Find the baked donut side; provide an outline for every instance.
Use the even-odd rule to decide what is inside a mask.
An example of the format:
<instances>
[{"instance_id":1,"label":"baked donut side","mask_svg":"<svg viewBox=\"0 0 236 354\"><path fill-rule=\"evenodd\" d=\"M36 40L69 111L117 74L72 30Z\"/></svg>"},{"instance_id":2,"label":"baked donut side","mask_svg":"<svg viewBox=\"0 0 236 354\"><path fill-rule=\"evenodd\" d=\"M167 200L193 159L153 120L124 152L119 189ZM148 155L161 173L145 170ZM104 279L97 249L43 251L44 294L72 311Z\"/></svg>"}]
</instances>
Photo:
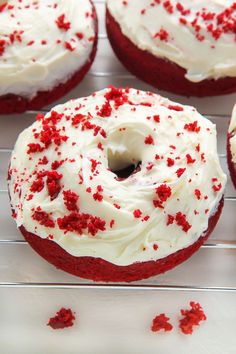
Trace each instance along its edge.
<instances>
[{"instance_id":1,"label":"baked donut side","mask_svg":"<svg viewBox=\"0 0 236 354\"><path fill-rule=\"evenodd\" d=\"M21 113L27 110L38 110L47 105L48 105L64 96L81 82L89 70L95 58L97 49L98 37L98 21L95 7L92 0L85 0L83 9L88 9L87 15L81 11L81 15L87 18L82 25L79 21L80 12L76 21L72 18L71 23L68 18L72 16L71 11L67 9L65 4L58 4L54 9L55 12L45 17L43 24L50 27L51 38L47 33L47 39L44 38L46 34L36 32L40 30L35 25L35 31L31 31L31 23L29 23L29 31L22 30L19 38L13 40L13 42L4 46L0 55L0 64L2 58L2 77L0 77L4 84L0 90L0 114L8 114ZM17 4L13 2L5 5L1 12L4 17L4 10L8 16L13 15L16 11L16 16L20 17L21 6L18 10ZM8 54L8 47L11 49L15 44L19 46L18 50L19 54L18 62L14 63L14 56L10 50ZM28 51L32 49L32 58L28 61L19 55L22 50ZM8 80L4 73L7 69L9 72L10 84L5 84ZM44 0L40 5L45 7L48 0ZM5 69L4 63L10 62L9 68ZM28 11L36 11L30 4ZM12 38L12 34L6 33L6 37ZM12 28L19 26L18 22L15 26L12 22ZM32 81L30 84L29 76L32 75ZM31 92L28 86L28 82L32 87ZM48 47L47 51L43 52L45 46ZM48 7L52 7L49 1ZM77 7L76 12L81 10ZM14 33L19 33L15 29ZM67 33L71 32L71 37ZM64 70L66 74L63 77ZM72 4L74 0L70 0Z\"/></svg>"},{"instance_id":2,"label":"baked donut side","mask_svg":"<svg viewBox=\"0 0 236 354\"><path fill-rule=\"evenodd\" d=\"M126 266L118 266L104 260L105 259L90 257L74 257L68 253L57 244L50 240L41 238L36 235L28 232L23 225L19 229L26 240L35 251L47 261L55 266L56 268L61 269L70 274L95 281L108 282L129 282L136 281L164 273L174 268L188 259L205 243L214 229L220 217L224 203L224 199L222 198L214 215L210 216L208 227L202 236L195 243L188 247L178 251L162 259L155 261L139 262Z\"/></svg>"},{"instance_id":3,"label":"baked donut side","mask_svg":"<svg viewBox=\"0 0 236 354\"><path fill-rule=\"evenodd\" d=\"M186 69L167 59L156 56L146 50L141 49L137 46L123 33L119 23L115 20L107 6L106 11L106 25L108 37L113 50L120 61L129 71L140 79L153 86L161 90L172 92L176 94L187 96L198 96L198 97L222 95L232 93L236 91L236 77L231 77L227 76L224 77L204 79L198 82L192 82L186 78Z\"/></svg>"}]
</instances>

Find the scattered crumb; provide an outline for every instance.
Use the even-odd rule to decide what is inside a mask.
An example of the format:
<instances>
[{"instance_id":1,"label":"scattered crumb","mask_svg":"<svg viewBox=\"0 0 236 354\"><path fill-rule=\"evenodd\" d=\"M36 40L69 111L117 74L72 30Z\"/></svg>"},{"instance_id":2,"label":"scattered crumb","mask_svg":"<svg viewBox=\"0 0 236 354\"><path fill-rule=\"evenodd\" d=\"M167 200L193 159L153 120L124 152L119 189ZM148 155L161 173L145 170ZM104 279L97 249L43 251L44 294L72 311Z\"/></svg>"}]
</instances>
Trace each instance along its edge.
<instances>
[{"instance_id":1,"label":"scattered crumb","mask_svg":"<svg viewBox=\"0 0 236 354\"><path fill-rule=\"evenodd\" d=\"M166 315L162 313L154 318L152 324L151 330L154 332L155 332L159 331L163 329L166 333L166 331L171 331L173 328L172 324L168 322L171 319L166 316Z\"/></svg>"},{"instance_id":2,"label":"scattered crumb","mask_svg":"<svg viewBox=\"0 0 236 354\"><path fill-rule=\"evenodd\" d=\"M185 317L180 319L179 323L179 327L184 334L192 334L193 332L193 326L197 326L199 325L201 321L205 321L207 318L200 304L192 301L190 303L191 308L190 310L186 309L188 310L181 309L181 315Z\"/></svg>"},{"instance_id":3,"label":"scattered crumb","mask_svg":"<svg viewBox=\"0 0 236 354\"><path fill-rule=\"evenodd\" d=\"M54 329L64 329L64 328L73 326L75 318L74 314L72 313L71 309L69 309L61 308L56 314L55 316L50 318L47 325Z\"/></svg>"}]
</instances>

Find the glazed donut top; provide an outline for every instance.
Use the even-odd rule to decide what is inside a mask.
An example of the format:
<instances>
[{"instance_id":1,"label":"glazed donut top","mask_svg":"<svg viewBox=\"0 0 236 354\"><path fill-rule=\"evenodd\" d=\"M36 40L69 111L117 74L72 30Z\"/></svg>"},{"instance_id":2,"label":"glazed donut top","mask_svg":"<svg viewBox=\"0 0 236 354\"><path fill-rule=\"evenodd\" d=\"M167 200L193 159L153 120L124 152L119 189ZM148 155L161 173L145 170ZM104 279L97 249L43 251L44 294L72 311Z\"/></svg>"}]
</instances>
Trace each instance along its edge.
<instances>
[{"instance_id":1,"label":"glazed donut top","mask_svg":"<svg viewBox=\"0 0 236 354\"><path fill-rule=\"evenodd\" d=\"M155 56L170 60L186 70L186 77L189 81L196 82L212 78L216 79L224 77L236 77L236 47L235 43L236 27L236 2L232 0L140 0L133 1L131 0L107 0L107 7L110 13L119 24L124 35L130 39L137 47L143 50L147 50Z\"/></svg>"},{"instance_id":2,"label":"glazed donut top","mask_svg":"<svg viewBox=\"0 0 236 354\"><path fill-rule=\"evenodd\" d=\"M128 265L138 261L157 260L192 244L207 230L209 217L215 213L224 191L226 178L220 166L216 150L216 133L215 126L201 115L192 107L179 105L150 92L144 92L133 89L120 89L110 88L98 92L88 97L70 101L63 105L57 106L45 116L39 114L35 123L20 134L12 155L9 176L9 189L14 216L18 226L23 225L26 229L42 238L48 238L56 242L71 255L99 257L116 265ZM137 166L141 162L140 166L127 178L118 178L115 172L131 164Z\"/></svg>"},{"instance_id":3,"label":"glazed donut top","mask_svg":"<svg viewBox=\"0 0 236 354\"><path fill-rule=\"evenodd\" d=\"M95 38L96 27L95 20L95 14L90 0L57 0L53 1L49 0L10 0L0 5L0 96L11 93L31 99L35 96L38 91L44 90L49 91L59 83L65 82L78 70L86 63L92 50Z\"/></svg>"},{"instance_id":4,"label":"glazed donut top","mask_svg":"<svg viewBox=\"0 0 236 354\"><path fill-rule=\"evenodd\" d=\"M236 105L235 105L233 110L230 124L229 129L229 133L231 136L229 141L230 143L230 148L232 156L232 159L235 164L236 162Z\"/></svg>"}]
</instances>

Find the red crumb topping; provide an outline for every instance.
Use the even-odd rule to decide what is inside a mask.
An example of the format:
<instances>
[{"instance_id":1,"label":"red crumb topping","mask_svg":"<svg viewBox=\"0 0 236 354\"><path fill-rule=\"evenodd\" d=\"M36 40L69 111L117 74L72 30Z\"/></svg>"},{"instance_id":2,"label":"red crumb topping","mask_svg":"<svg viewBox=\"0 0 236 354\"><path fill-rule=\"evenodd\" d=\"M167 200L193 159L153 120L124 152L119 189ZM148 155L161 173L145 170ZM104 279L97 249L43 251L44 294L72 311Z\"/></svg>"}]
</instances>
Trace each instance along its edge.
<instances>
[{"instance_id":1,"label":"red crumb topping","mask_svg":"<svg viewBox=\"0 0 236 354\"><path fill-rule=\"evenodd\" d=\"M50 195L51 199L51 200L55 199L58 195L60 191L61 187L60 186L59 181L62 177L62 174L60 174L56 171L54 170L52 171L48 171L47 174L47 178L46 183L49 195Z\"/></svg>"},{"instance_id":2,"label":"red crumb topping","mask_svg":"<svg viewBox=\"0 0 236 354\"><path fill-rule=\"evenodd\" d=\"M184 129L189 131L198 133L199 132L201 128L199 126L198 128L197 121L192 122L194 123L185 124Z\"/></svg>"},{"instance_id":3,"label":"red crumb topping","mask_svg":"<svg viewBox=\"0 0 236 354\"><path fill-rule=\"evenodd\" d=\"M167 226L168 226L174 223L175 218L171 215L167 215L167 224L166 222Z\"/></svg>"},{"instance_id":4,"label":"red crumb topping","mask_svg":"<svg viewBox=\"0 0 236 354\"><path fill-rule=\"evenodd\" d=\"M179 327L184 334L192 334L193 332L193 326L199 326L199 325L201 321L205 321L207 318L202 308L199 303L196 303L192 301L190 303L191 310L185 310L181 309L181 315L184 316L179 322Z\"/></svg>"},{"instance_id":5,"label":"red crumb topping","mask_svg":"<svg viewBox=\"0 0 236 354\"><path fill-rule=\"evenodd\" d=\"M71 26L70 22L66 22L65 19L65 14L63 14L59 16L56 21L55 21L58 27L59 28L63 30L67 31L69 30Z\"/></svg>"},{"instance_id":6,"label":"red crumb topping","mask_svg":"<svg viewBox=\"0 0 236 354\"><path fill-rule=\"evenodd\" d=\"M41 152L45 149L38 143L29 143L28 146L27 154L35 153L40 152Z\"/></svg>"},{"instance_id":7,"label":"red crumb topping","mask_svg":"<svg viewBox=\"0 0 236 354\"><path fill-rule=\"evenodd\" d=\"M33 192L40 192L44 187L44 183L42 178L40 176L38 179L33 182L30 188L30 191Z\"/></svg>"},{"instance_id":8,"label":"red crumb topping","mask_svg":"<svg viewBox=\"0 0 236 354\"><path fill-rule=\"evenodd\" d=\"M217 192L221 190L222 188L222 184L220 183L217 185L213 185L212 187L215 192Z\"/></svg>"},{"instance_id":9,"label":"red crumb topping","mask_svg":"<svg viewBox=\"0 0 236 354\"><path fill-rule=\"evenodd\" d=\"M170 105L167 107L171 110L179 111L183 111L184 110L183 107L176 105Z\"/></svg>"},{"instance_id":10,"label":"red crumb topping","mask_svg":"<svg viewBox=\"0 0 236 354\"><path fill-rule=\"evenodd\" d=\"M140 209L135 209L137 210L134 210L133 214L135 218L140 218L142 215L142 213Z\"/></svg>"},{"instance_id":11,"label":"red crumb topping","mask_svg":"<svg viewBox=\"0 0 236 354\"><path fill-rule=\"evenodd\" d=\"M154 140L152 136L150 135L146 137L144 141L146 143L144 144L150 145L154 145Z\"/></svg>"},{"instance_id":12,"label":"red crumb topping","mask_svg":"<svg viewBox=\"0 0 236 354\"><path fill-rule=\"evenodd\" d=\"M181 212L178 212L175 217L175 220L178 226L181 226L183 231L187 233L190 228L192 227L189 223L186 218L186 215Z\"/></svg>"},{"instance_id":13,"label":"red crumb topping","mask_svg":"<svg viewBox=\"0 0 236 354\"><path fill-rule=\"evenodd\" d=\"M98 185L97 188L97 192L93 194L93 198L96 202L97 201L101 202L103 199L103 195L100 193L104 190L103 189L101 185Z\"/></svg>"},{"instance_id":14,"label":"red crumb topping","mask_svg":"<svg viewBox=\"0 0 236 354\"><path fill-rule=\"evenodd\" d=\"M201 191L199 189L195 189L195 195L198 200L202 199L201 198Z\"/></svg>"},{"instance_id":15,"label":"red crumb topping","mask_svg":"<svg viewBox=\"0 0 236 354\"><path fill-rule=\"evenodd\" d=\"M193 164L196 160L197 159L193 159L190 154L187 154L186 156L187 164Z\"/></svg>"},{"instance_id":16,"label":"red crumb topping","mask_svg":"<svg viewBox=\"0 0 236 354\"><path fill-rule=\"evenodd\" d=\"M72 119L72 126L76 126L81 123L85 122L88 118L86 115L80 114L76 114Z\"/></svg>"},{"instance_id":17,"label":"red crumb topping","mask_svg":"<svg viewBox=\"0 0 236 354\"><path fill-rule=\"evenodd\" d=\"M128 102L128 97L126 94L122 89L113 87L114 86L110 86L109 91L103 96L109 101L114 101L114 104L116 109L120 106Z\"/></svg>"},{"instance_id":18,"label":"red crumb topping","mask_svg":"<svg viewBox=\"0 0 236 354\"><path fill-rule=\"evenodd\" d=\"M160 185L157 189L156 187L156 193L158 197L161 202L165 202L171 195L172 191L171 193L171 188L165 184Z\"/></svg>"},{"instance_id":19,"label":"red crumb topping","mask_svg":"<svg viewBox=\"0 0 236 354\"><path fill-rule=\"evenodd\" d=\"M99 116L104 117L108 117L110 116L112 112L112 108L109 102L110 101L106 101L101 108L97 113Z\"/></svg>"},{"instance_id":20,"label":"red crumb topping","mask_svg":"<svg viewBox=\"0 0 236 354\"><path fill-rule=\"evenodd\" d=\"M50 214L46 213L47 212L42 211L40 207L38 207L32 214L32 218L37 221L38 221L40 225L42 225L46 227L51 227L52 229L55 225L54 221L51 219Z\"/></svg>"},{"instance_id":21,"label":"red crumb topping","mask_svg":"<svg viewBox=\"0 0 236 354\"><path fill-rule=\"evenodd\" d=\"M153 248L156 252L157 251L159 247L158 246L157 244L153 244Z\"/></svg>"},{"instance_id":22,"label":"red crumb topping","mask_svg":"<svg viewBox=\"0 0 236 354\"><path fill-rule=\"evenodd\" d=\"M113 228L114 224L115 224L115 220L113 218L110 222L109 226L111 227L109 228Z\"/></svg>"},{"instance_id":23,"label":"red crumb topping","mask_svg":"<svg viewBox=\"0 0 236 354\"><path fill-rule=\"evenodd\" d=\"M151 329L153 332L157 332L161 330L164 330L165 332L170 331L174 328L173 327L171 323L169 323L170 318L169 318L164 314L162 313L154 318L152 324Z\"/></svg>"},{"instance_id":24,"label":"red crumb topping","mask_svg":"<svg viewBox=\"0 0 236 354\"><path fill-rule=\"evenodd\" d=\"M161 28L154 36L154 38L158 38L162 41L168 42L169 34L164 28Z\"/></svg>"},{"instance_id":25,"label":"red crumb topping","mask_svg":"<svg viewBox=\"0 0 236 354\"><path fill-rule=\"evenodd\" d=\"M158 123L160 122L160 116L158 115L154 115L153 118L154 121Z\"/></svg>"},{"instance_id":26,"label":"red crumb topping","mask_svg":"<svg viewBox=\"0 0 236 354\"><path fill-rule=\"evenodd\" d=\"M175 163L174 159L170 158L167 158L167 166L170 167L174 165Z\"/></svg>"},{"instance_id":27,"label":"red crumb topping","mask_svg":"<svg viewBox=\"0 0 236 354\"><path fill-rule=\"evenodd\" d=\"M179 168L176 172L176 173L178 177L179 179L184 172L185 172L186 168Z\"/></svg>"},{"instance_id":28,"label":"red crumb topping","mask_svg":"<svg viewBox=\"0 0 236 354\"><path fill-rule=\"evenodd\" d=\"M85 232L87 231L87 233L93 236L94 236L100 231L104 231L106 230L105 226L106 224L105 220L102 219L98 217L83 213L77 212L71 212L70 214L65 216L62 218L58 218L57 221L58 225L60 229L65 231L66 232L75 232L81 235Z\"/></svg>"},{"instance_id":29,"label":"red crumb topping","mask_svg":"<svg viewBox=\"0 0 236 354\"><path fill-rule=\"evenodd\" d=\"M50 318L47 325L51 327L53 329L62 329L73 326L75 318L74 314L72 313L71 309L69 309L61 308L56 314L55 316Z\"/></svg>"},{"instance_id":30,"label":"red crumb topping","mask_svg":"<svg viewBox=\"0 0 236 354\"><path fill-rule=\"evenodd\" d=\"M64 42L64 47L68 50L72 52L73 51L76 49L71 45L71 43L67 41Z\"/></svg>"},{"instance_id":31,"label":"red crumb topping","mask_svg":"<svg viewBox=\"0 0 236 354\"><path fill-rule=\"evenodd\" d=\"M76 211L78 210L77 203L78 199L79 201L79 196L74 192L70 190L66 190L68 191L63 191L63 197L64 203L66 207L69 211Z\"/></svg>"}]
</instances>

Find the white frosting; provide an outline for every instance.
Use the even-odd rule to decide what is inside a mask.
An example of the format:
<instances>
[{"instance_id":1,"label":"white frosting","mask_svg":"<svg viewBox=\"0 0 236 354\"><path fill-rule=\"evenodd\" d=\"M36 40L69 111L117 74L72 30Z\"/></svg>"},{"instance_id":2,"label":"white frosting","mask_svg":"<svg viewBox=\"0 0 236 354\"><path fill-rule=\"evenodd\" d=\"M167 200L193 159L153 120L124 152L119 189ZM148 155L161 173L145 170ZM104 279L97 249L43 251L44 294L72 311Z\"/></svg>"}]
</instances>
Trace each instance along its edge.
<instances>
[{"instance_id":1,"label":"white frosting","mask_svg":"<svg viewBox=\"0 0 236 354\"><path fill-rule=\"evenodd\" d=\"M119 24L124 35L130 39L136 46L151 53L155 56L167 59L177 64L186 70L186 77L189 81L196 82L211 78L217 79L228 76L231 77L236 77L236 56L235 33L222 34L218 40L215 40L211 34L207 31L207 26L213 23L213 29L217 28L217 24L216 19L204 21L200 16L198 22L201 27L199 32L195 32L191 24L196 17L196 13L204 8L207 12L219 14L226 9L235 4L235 0L180 0L171 0L174 10L171 14L167 11L163 5L165 1L161 0L159 4L152 0L126 1L127 5L121 0L107 0L107 6L109 11ZM176 8L176 3L181 3L185 9L190 9L191 13L184 16ZM162 29L166 30L169 36L167 41L154 36ZM179 23L180 16L188 21L186 25ZM196 37L196 33L205 37L203 41L199 41ZM235 20L235 10L232 16ZM142 10L146 11L142 14Z\"/></svg>"},{"instance_id":2,"label":"white frosting","mask_svg":"<svg viewBox=\"0 0 236 354\"><path fill-rule=\"evenodd\" d=\"M182 111L173 110L171 106L176 104L160 96L132 89L126 94L124 89L121 95L128 95L128 102L117 107L114 101L110 100L111 112L110 117L101 117L97 114L107 99L103 96L110 91L106 89L88 97L74 100L55 107L54 111L64 114L62 119L57 124L57 129L62 129L61 135L68 135L68 140L57 147L53 142L44 152L28 153L29 143L41 143L33 135L42 131L42 121L37 121L20 134L12 154L9 187L12 206L16 213L17 227L23 225L27 230L44 239L53 234L53 240L69 253L75 256L89 256L98 257L118 265L128 265L138 261L158 260L192 244L207 230L209 217L214 214L223 195L226 182L226 177L220 166L216 150L216 126L203 117L192 107L178 105ZM81 212L99 217L106 221L106 231L100 231L93 237L85 230L81 236L76 232L65 232L57 226L57 218L70 214L64 204L62 191L71 190L79 196L78 206ZM34 171L51 170L51 163L55 160L62 160L68 158L56 171L64 176L59 180L62 189L55 199L51 200L44 180L44 188L39 192L33 193L33 198L29 199L31 185L38 178ZM99 134L94 137L94 129L83 130L82 125L72 126L72 119L77 113L90 116L89 122L103 128L107 136ZM142 161L141 170L124 180L117 180L115 174L107 168L118 170L128 165L132 162ZM50 214L55 223L55 228L44 227L32 218L32 210L38 207ZM171 188L172 195L163 203L163 209L154 207L153 200L159 200L155 189L164 184ZM191 226L187 233L175 222L167 227L167 214L174 216L179 212L184 213ZM94 200L93 195L97 190L98 184L102 186L103 201ZM196 122L200 132L189 131L186 125ZM92 174L91 170L91 158L99 163ZM45 155L48 160L47 166L37 164ZM139 208L143 215L137 219L132 212ZM179 178L175 172L181 168L187 169ZM167 167L167 158L174 159L174 166ZM187 153L196 161L187 165ZM197 199L195 189L200 189L201 197ZM155 114L160 116L159 124L154 119ZM152 136L154 144L147 144ZM221 187L214 192L213 185ZM110 221L114 219L114 226L110 226ZM146 215L150 217L147 221L143 219ZM200 152L195 148L200 144ZM79 174L84 178L82 184ZM97 146L102 143L102 150ZM90 187L91 193L85 190ZM114 204L120 205L119 210ZM51 117L49 112L46 117Z\"/></svg>"},{"instance_id":3,"label":"white frosting","mask_svg":"<svg viewBox=\"0 0 236 354\"><path fill-rule=\"evenodd\" d=\"M53 1L47 0L23 0L20 2L17 0L9 0L7 6L13 6L12 9L5 8L0 14L0 96L11 93L20 95L24 97L32 99L38 91L46 90L50 90L58 84L65 82L77 71L85 64L89 57L94 43L95 29L95 22L91 15L92 13L92 6L90 0L57 0ZM56 21L63 14L66 16L64 22L70 22L70 28L66 30L57 26ZM14 31L23 31L21 35L21 42L16 39L11 45L9 37ZM6 40L5 49L1 56L1 40ZM69 42L74 50L65 49L65 42ZM83 38L79 39L75 33L83 33ZM46 45L40 42L46 40ZM89 12L89 16L85 15ZM56 42L60 39L60 43Z\"/></svg>"},{"instance_id":4,"label":"white frosting","mask_svg":"<svg viewBox=\"0 0 236 354\"><path fill-rule=\"evenodd\" d=\"M236 104L233 109L232 115L229 128L229 133L233 134L232 135L232 137L230 139L230 148L232 156L233 162L236 163Z\"/></svg>"}]
</instances>

